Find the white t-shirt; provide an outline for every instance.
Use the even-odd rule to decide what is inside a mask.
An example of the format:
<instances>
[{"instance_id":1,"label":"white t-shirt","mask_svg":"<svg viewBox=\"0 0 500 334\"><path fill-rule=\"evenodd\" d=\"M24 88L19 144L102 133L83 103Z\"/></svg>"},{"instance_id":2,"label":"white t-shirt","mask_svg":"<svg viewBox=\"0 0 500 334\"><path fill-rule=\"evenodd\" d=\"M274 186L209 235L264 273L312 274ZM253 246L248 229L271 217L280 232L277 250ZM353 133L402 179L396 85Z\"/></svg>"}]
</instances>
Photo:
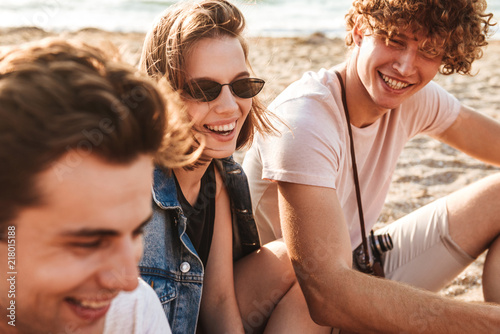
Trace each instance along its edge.
<instances>
[{"instance_id":1,"label":"white t-shirt","mask_svg":"<svg viewBox=\"0 0 500 334\"><path fill-rule=\"evenodd\" d=\"M263 244L281 236L276 182L268 182L270 180L332 188L336 190L350 233L353 249L360 244L361 240L355 188L352 173L348 130L342 103L340 83L333 69L327 70L323 69L316 73L307 71L301 79L290 86L274 100L269 109L278 115L291 129L281 124L277 124L282 136L265 137L256 136L252 147L245 156L243 167L249 179L253 209ZM371 229L376 222L384 203L398 158L406 142L419 133L430 134L439 134L448 128L457 117L460 109L460 102L435 83L432 82L408 99L399 107L388 112L374 123L364 128L352 127L366 229Z\"/></svg>"},{"instance_id":2,"label":"white t-shirt","mask_svg":"<svg viewBox=\"0 0 500 334\"><path fill-rule=\"evenodd\" d=\"M139 278L139 285L134 291L128 292L121 292L113 301L106 317L104 332L106 334L172 334L166 317L160 302L155 292L149 285Z\"/></svg>"}]
</instances>

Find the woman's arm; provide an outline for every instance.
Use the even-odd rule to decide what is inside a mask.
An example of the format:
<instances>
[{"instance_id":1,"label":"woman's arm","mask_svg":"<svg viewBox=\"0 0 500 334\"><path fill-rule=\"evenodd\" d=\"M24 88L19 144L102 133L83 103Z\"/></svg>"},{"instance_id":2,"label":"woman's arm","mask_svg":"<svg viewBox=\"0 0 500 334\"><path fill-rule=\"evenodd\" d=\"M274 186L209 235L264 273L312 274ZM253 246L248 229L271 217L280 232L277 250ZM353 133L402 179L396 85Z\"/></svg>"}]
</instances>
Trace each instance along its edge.
<instances>
[{"instance_id":1,"label":"woman's arm","mask_svg":"<svg viewBox=\"0 0 500 334\"><path fill-rule=\"evenodd\" d=\"M199 327L201 327L203 333L244 333L234 289L232 247L232 224L230 203L228 194L221 177L216 168L215 170L217 187L215 208L216 208L213 238L212 242L205 274L199 321Z\"/></svg>"}]
</instances>

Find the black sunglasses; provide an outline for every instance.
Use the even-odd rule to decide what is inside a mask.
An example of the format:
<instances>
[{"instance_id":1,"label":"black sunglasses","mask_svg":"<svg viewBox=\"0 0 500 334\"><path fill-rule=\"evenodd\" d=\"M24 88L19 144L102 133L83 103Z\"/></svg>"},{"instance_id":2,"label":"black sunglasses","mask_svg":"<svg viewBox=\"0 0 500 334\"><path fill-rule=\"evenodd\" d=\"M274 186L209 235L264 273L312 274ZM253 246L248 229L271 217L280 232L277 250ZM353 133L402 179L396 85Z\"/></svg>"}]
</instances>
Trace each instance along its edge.
<instances>
[{"instance_id":1,"label":"black sunglasses","mask_svg":"<svg viewBox=\"0 0 500 334\"><path fill-rule=\"evenodd\" d=\"M262 89L265 83L265 80L254 78L242 78L229 83L223 84L209 80L199 80L193 81L185 85L184 90L187 95L196 100L207 102L215 100L220 94L223 86L228 85L235 96L242 98L251 98L257 95Z\"/></svg>"}]
</instances>

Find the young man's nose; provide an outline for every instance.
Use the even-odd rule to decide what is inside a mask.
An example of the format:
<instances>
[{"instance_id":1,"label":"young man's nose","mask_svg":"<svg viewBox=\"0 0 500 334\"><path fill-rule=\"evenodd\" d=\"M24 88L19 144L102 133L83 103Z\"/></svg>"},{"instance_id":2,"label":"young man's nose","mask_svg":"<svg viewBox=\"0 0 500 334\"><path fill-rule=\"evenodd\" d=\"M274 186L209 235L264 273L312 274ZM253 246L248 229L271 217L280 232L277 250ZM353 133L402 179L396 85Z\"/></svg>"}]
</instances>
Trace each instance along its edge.
<instances>
[{"instance_id":1,"label":"young man's nose","mask_svg":"<svg viewBox=\"0 0 500 334\"><path fill-rule=\"evenodd\" d=\"M138 237L134 238L129 238L126 240L120 240L113 250L113 254L106 259L106 262L101 269L99 273L99 280L102 287L112 290L132 291L137 287L139 274L138 269L138 265L142 252L142 239Z\"/></svg>"},{"instance_id":2,"label":"young man's nose","mask_svg":"<svg viewBox=\"0 0 500 334\"><path fill-rule=\"evenodd\" d=\"M395 70L396 70L403 76L409 76L415 73L416 69L416 63L418 55L418 51L411 49L406 49L400 53L394 62L393 66Z\"/></svg>"}]
</instances>

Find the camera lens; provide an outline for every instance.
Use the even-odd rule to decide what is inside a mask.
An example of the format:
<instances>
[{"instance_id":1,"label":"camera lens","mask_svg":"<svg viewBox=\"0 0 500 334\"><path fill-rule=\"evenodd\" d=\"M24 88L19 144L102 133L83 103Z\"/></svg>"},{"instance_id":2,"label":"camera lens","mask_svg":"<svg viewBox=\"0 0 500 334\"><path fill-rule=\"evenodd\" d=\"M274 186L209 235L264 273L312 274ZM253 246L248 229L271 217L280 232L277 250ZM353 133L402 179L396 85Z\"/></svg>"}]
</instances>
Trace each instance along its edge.
<instances>
[{"instance_id":1,"label":"camera lens","mask_svg":"<svg viewBox=\"0 0 500 334\"><path fill-rule=\"evenodd\" d=\"M380 235L373 235L372 242L372 250L377 253L378 253L379 256L385 252L390 250L393 248L393 244L392 239L389 234L382 234Z\"/></svg>"}]
</instances>

